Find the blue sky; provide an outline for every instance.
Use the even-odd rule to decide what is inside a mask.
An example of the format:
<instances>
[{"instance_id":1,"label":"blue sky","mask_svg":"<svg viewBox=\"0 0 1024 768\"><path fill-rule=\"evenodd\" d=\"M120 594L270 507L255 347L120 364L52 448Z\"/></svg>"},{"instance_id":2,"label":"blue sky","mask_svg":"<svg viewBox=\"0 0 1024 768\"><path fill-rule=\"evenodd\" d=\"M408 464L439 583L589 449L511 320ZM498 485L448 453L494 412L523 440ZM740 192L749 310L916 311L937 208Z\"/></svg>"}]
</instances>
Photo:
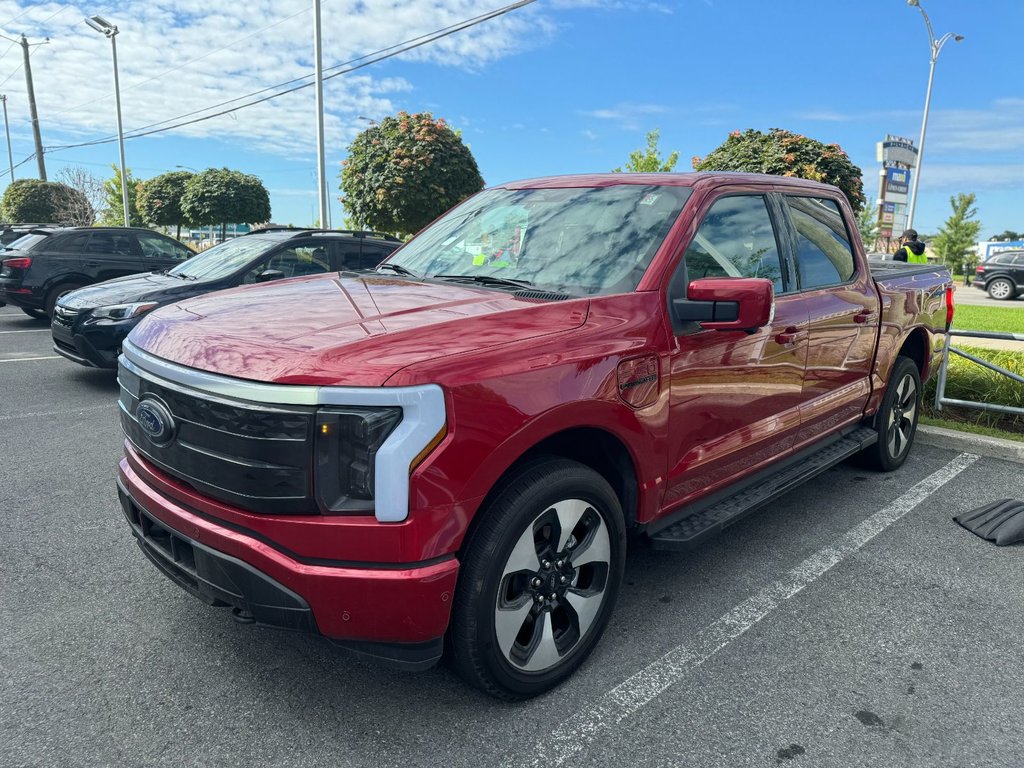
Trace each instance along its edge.
<instances>
[{"instance_id":1,"label":"blue sky","mask_svg":"<svg viewBox=\"0 0 1024 768\"><path fill-rule=\"evenodd\" d=\"M328 162L335 227L342 223L337 179L346 146L366 122L400 110L432 112L462 130L488 184L531 176L607 170L623 163L651 128L660 128L662 151L680 150L679 170L689 170L691 156L710 153L732 130L784 128L842 146L865 173L865 190L872 198L877 192L876 142L891 133L918 139L928 71L928 37L920 13L901 0L540 0L532 6L410 54L332 80L328 85ZM81 23L83 15L101 13L122 27L118 42L126 130L170 118L309 72L312 17L309 0L133 0L93 4L0 0L0 27L8 36L52 37L32 58L44 145L50 147L106 137L115 132L108 42ZM937 33L958 32L967 39L946 45L938 61L915 227L933 233L949 215L949 197L958 192L975 192L984 236L1024 226L1024 69L1018 50L1024 7L1020 0L922 0ZM255 108L125 144L128 164L141 179L181 166L225 166L258 174L270 190L274 221L304 225L316 218L315 129L311 88ZM501 0L323 0L326 67L501 6ZM0 91L8 94L15 163L33 152L19 48L0 42ZM116 144L47 152L47 170L52 179L64 165L81 166L103 177L117 158ZM35 174L34 160L15 169L16 178Z\"/></svg>"}]
</instances>

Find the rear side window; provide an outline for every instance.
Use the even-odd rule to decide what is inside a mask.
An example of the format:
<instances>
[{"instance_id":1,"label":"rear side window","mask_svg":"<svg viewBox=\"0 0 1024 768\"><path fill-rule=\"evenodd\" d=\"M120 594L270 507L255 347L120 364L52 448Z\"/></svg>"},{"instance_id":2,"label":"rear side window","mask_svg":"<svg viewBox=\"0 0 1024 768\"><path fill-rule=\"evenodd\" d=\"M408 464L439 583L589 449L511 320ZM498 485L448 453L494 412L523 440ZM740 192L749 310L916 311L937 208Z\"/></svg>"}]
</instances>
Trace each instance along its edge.
<instances>
[{"instance_id":1,"label":"rear side window","mask_svg":"<svg viewBox=\"0 0 1024 768\"><path fill-rule=\"evenodd\" d=\"M760 277L772 280L776 293L781 293L784 289L780 256L772 223L764 197L759 195L725 197L717 200L708 211L684 256L688 280L693 280L708 277Z\"/></svg>"},{"instance_id":2,"label":"rear side window","mask_svg":"<svg viewBox=\"0 0 1024 768\"><path fill-rule=\"evenodd\" d=\"M58 239L52 249L57 252L62 253L72 253L76 254L84 252L91 236L88 232L82 234L74 234L65 236Z\"/></svg>"},{"instance_id":3,"label":"rear side window","mask_svg":"<svg viewBox=\"0 0 1024 768\"><path fill-rule=\"evenodd\" d=\"M855 262L850 242L839 207L834 200L808 197L786 197L797 238L797 251L796 256L800 287L808 289L839 285L848 281L855 275Z\"/></svg>"},{"instance_id":4,"label":"rear side window","mask_svg":"<svg viewBox=\"0 0 1024 768\"><path fill-rule=\"evenodd\" d=\"M93 232L85 252L91 255L135 255L131 236L122 233L100 232Z\"/></svg>"}]
</instances>

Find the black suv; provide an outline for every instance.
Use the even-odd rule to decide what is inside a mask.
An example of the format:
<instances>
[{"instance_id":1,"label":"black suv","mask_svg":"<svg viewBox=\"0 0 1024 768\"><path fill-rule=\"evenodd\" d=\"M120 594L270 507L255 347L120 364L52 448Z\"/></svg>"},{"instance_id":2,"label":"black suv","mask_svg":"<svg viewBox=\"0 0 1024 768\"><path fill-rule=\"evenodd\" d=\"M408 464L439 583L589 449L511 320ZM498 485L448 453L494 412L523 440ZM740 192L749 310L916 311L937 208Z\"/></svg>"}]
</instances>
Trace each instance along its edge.
<instances>
[{"instance_id":1,"label":"black suv","mask_svg":"<svg viewBox=\"0 0 1024 768\"><path fill-rule=\"evenodd\" d=\"M973 286L987 291L993 299L1008 300L1024 293L1024 250L1017 250L998 253L977 266L975 275L972 281Z\"/></svg>"},{"instance_id":2,"label":"black suv","mask_svg":"<svg viewBox=\"0 0 1024 768\"><path fill-rule=\"evenodd\" d=\"M0 253L0 300L19 307L29 315L40 318L51 316L59 297L78 288L122 276L174 267L194 254L188 247L167 236L142 228L86 227L32 228L27 234L5 246Z\"/></svg>"},{"instance_id":3,"label":"black suv","mask_svg":"<svg viewBox=\"0 0 1024 768\"><path fill-rule=\"evenodd\" d=\"M167 271L116 279L76 291L63 297L56 306L51 326L54 351L82 365L115 369L122 342L144 314L160 306L207 293L253 283L339 271L372 269L403 243L396 238L371 232L274 228L256 231L218 245Z\"/></svg>"}]
</instances>

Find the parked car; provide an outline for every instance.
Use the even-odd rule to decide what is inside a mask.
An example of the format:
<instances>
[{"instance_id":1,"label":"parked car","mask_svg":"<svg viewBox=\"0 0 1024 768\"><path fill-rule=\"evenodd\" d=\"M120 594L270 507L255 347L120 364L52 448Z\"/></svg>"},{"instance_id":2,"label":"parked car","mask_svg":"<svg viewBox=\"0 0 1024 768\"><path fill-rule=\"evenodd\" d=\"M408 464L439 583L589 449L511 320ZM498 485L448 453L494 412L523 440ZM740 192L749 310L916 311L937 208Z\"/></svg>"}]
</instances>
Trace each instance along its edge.
<instances>
[{"instance_id":1,"label":"parked car","mask_svg":"<svg viewBox=\"0 0 1024 768\"><path fill-rule=\"evenodd\" d=\"M0 246L6 246L27 234L33 229L42 228L55 228L61 225L49 223L0 223Z\"/></svg>"},{"instance_id":2,"label":"parked car","mask_svg":"<svg viewBox=\"0 0 1024 768\"><path fill-rule=\"evenodd\" d=\"M466 680L498 698L520 699L541 693L568 677L592 651L609 621L622 579L628 529L663 549L689 549L838 461L856 455L882 471L900 468L912 448L924 381L937 369L953 314L953 286L946 267L889 262L867 264L852 211L841 191L831 186L780 176L711 173L568 176L517 182L483 191L438 219L369 275L335 275L242 288L178 303L146 315L122 346L120 406L126 453L117 475L120 505L145 556L175 583L211 605L230 606L239 620L321 634L358 653L418 670L436 663L448 641L455 667ZM154 591L140 584L138 601L152 601Z\"/></svg>"},{"instance_id":3,"label":"parked car","mask_svg":"<svg viewBox=\"0 0 1024 768\"><path fill-rule=\"evenodd\" d=\"M178 241L148 229L107 227L74 227L62 228L35 228L0 251L0 299L19 307L27 314L38 318L51 317L58 299L65 294L81 287L125 275L170 268L187 259L193 252Z\"/></svg>"},{"instance_id":4,"label":"parked car","mask_svg":"<svg viewBox=\"0 0 1024 768\"><path fill-rule=\"evenodd\" d=\"M54 351L83 365L115 369L123 340L147 312L164 305L223 289L289 277L313 275L346 270L372 269L402 243L396 238L375 233L332 230L300 230L280 228L245 235L209 249L169 270L118 278L65 294L57 303L51 325Z\"/></svg>"},{"instance_id":5,"label":"parked car","mask_svg":"<svg viewBox=\"0 0 1024 768\"><path fill-rule=\"evenodd\" d=\"M994 299L1005 300L1013 299L1024 294L1024 250L1000 251L976 267L976 272L972 282L974 287L984 290Z\"/></svg>"}]
</instances>

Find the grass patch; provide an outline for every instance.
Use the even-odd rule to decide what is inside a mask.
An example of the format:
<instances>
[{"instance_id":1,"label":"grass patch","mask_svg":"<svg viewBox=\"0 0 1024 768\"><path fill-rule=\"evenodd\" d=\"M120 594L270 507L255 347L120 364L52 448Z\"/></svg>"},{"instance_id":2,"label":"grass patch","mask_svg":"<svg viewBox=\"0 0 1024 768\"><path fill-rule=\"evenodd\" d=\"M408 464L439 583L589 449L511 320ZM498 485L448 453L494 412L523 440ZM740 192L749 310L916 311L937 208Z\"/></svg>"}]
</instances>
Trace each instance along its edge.
<instances>
[{"instance_id":1,"label":"grass patch","mask_svg":"<svg viewBox=\"0 0 1024 768\"><path fill-rule=\"evenodd\" d=\"M922 415L919 420L920 424L987 436L1024 442L1024 432L1014 432L967 421L959 420L952 418L939 418L934 416ZM942 410L942 415L949 415L947 410Z\"/></svg>"},{"instance_id":2,"label":"grass patch","mask_svg":"<svg viewBox=\"0 0 1024 768\"><path fill-rule=\"evenodd\" d=\"M999 332L1024 333L1024 301L1020 307L995 307L964 305L958 305L955 310L953 328L963 330L994 331ZM954 336L954 346L957 340Z\"/></svg>"},{"instance_id":3,"label":"grass patch","mask_svg":"<svg viewBox=\"0 0 1024 768\"><path fill-rule=\"evenodd\" d=\"M950 354L945 393L947 398L1024 408L1024 384L983 367L958 355ZM941 412L936 412L933 407L937 381L936 375L924 387L924 415L965 425L994 429L1016 433L1024 433L1024 416L1006 414L946 406ZM964 351L1024 377L1024 353L968 347L959 347Z\"/></svg>"}]
</instances>

